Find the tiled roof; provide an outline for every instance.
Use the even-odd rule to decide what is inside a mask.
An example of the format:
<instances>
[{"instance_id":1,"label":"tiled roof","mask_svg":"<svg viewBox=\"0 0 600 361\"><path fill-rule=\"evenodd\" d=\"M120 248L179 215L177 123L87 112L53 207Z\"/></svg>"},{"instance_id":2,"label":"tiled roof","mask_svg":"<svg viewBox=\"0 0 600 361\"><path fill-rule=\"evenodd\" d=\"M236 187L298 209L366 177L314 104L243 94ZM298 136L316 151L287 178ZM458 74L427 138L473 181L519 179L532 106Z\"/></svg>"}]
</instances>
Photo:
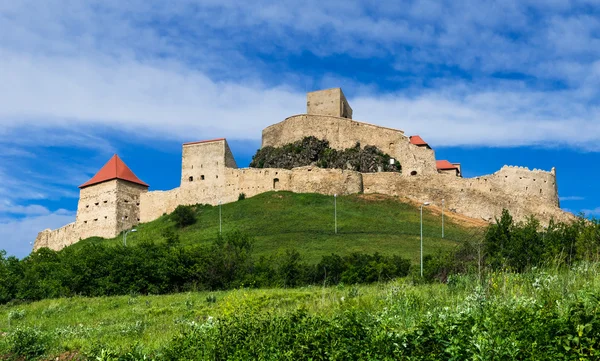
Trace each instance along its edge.
<instances>
[{"instance_id":1,"label":"tiled roof","mask_svg":"<svg viewBox=\"0 0 600 361\"><path fill-rule=\"evenodd\" d=\"M410 136L410 143L414 145L421 146L428 146L428 142L427 144L419 135L413 135L415 136Z\"/></svg>"},{"instance_id":2,"label":"tiled roof","mask_svg":"<svg viewBox=\"0 0 600 361\"><path fill-rule=\"evenodd\" d=\"M450 163L449 161L445 160L437 160L436 163L437 169L440 170L458 169L458 165Z\"/></svg>"},{"instance_id":3,"label":"tiled roof","mask_svg":"<svg viewBox=\"0 0 600 361\"><path fill-rule=\"evenodd\" d=\"M96 184L115 179L120 179L148 187L149 185L139 179L121 159L115 154L90 180L78 187L83 188Z\"/></svg>"}]
</instances>

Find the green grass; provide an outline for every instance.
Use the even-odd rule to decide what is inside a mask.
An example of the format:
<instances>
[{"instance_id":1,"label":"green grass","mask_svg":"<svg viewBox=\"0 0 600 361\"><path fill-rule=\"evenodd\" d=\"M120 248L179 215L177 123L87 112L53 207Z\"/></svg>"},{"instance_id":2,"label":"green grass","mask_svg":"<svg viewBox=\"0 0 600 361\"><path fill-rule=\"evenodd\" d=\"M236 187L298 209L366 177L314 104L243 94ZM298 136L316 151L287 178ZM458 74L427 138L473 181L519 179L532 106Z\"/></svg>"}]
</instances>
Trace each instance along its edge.
<instances>
[{"instance_id":1,"label":"green grass","mask_svg":"<svg viewBox=\"0 0 600 361\"><path fill-rule=\"evenodd\" d=\"M146 354L155 353L170 342L174 336L187 327L206 323L212 318L226 319L247 312L257 317L289 314L301 308L311 314L332 318L351 309L359 309L379 318L384 318L386 327L399 332L408 331L430 314L457 314L473 312L484 302L493 310L504 307L536 310L542 308L569 315L570 309L564 306L571 301L586 298L588 294L596 294L600 288L599 263L578 265L570 270L534 270L524 274L492 273L485 276L480 286L476 275L455 277L447 284L415 285L408 279L365 286L309 287L294 289L263 289L257 290L241 289L233 291L188 293L159 296L127 296L92 298L75 298L47 300L26 304L0 306L0 329L5 333L0 340L0 353L6 354L9 336L17 329L35 328L50 339L47 355L56 355L71 351L88 352L95 348L104 348L123 353L137 343ZM215 302L208 302L208 296L215 296Z\"/></svg>"},{"instance_id":2,"label":"green grass","mask_svg":"<svg viewBox=\"0 0 600 361\"><path fill-rule=\"evenodd\" d=\"M277 254L288 249L297 249L308 262L318 262L322 256L334 253L342 255L353 252L398 254L417 263L420 249L420 217L419 208L390 197L367 197L360 195L341 196L337 199L338 233L334 234L334 197L316 194L300 194L288 192L268 192L244 200L222 205L222 221L223 233L238 230L249 234L254 240L254 252L256 256ZM481 234L481 228L466 228L452 222L446 216L445 229L445 238L441 239L441 217L425 208L423 216L424 254L430 254L450 249L460 242ZM219 229L219 208L215 206L197 206L198 222L178 231L182 244L210 243L216 239ZM163 241L162 234L164 230L174 226L168 215L154 221L138 225L137 232L128 234L127 243L134 244L142 240ZM89 239L79 243L94 242L121 243L123 238L119 237L111 240Z\"/></svg>"}]
</instances>

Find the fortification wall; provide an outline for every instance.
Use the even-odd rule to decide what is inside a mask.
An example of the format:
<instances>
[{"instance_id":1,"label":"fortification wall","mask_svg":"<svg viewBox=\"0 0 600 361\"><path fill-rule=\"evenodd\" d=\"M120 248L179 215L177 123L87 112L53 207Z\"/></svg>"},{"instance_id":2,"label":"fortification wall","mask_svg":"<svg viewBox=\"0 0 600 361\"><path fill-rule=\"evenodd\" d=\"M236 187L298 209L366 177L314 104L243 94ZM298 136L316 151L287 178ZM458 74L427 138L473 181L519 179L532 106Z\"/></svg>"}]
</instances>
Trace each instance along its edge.
<instances>
[{"instance_id":1,"label":"fortification wall","mask_svg":"<svg viewBox=\"0 0 600 361\"><path fill-rule=\"evenodd\" d=\"M168 214L174 211L179 204L186 204L185 199L181 199L179 195L180 188L176 188L168 191L151 191L140 195L140 222L143 223L157 219L164 214Z\"/></svg>"},{"instance_id":2,"label":"fortification wall","mask_svg":"<svg viewBox=\"0 0 600 361\"><path fill-rule=\"evenodd\" d=\"M57 251L61 249L77 242L81 239L75 222L73 222L55 230L47 229L39 232L33 246L33 252L44 247Z\"/></svg>"},{"instance_id":3,"label":"fortification wall","mask_svg":"<svg viewBox=\"0 0 600 361\"><path fill-rule=\"evenodd\" d=\"M209 204L216 205L220 202L226 203L237 201L239 194L243 193L248 197L273 190L285 190L302 193L342 194L350 194L362 192L362 177L360 173L353 171L330 169L323 169L315 167L301 167L290 170L284 169L258 169L254 168L240 169L225 168L221 174L215 174L215 180L220 178L220 182L205 183L201 182L186 182L186 185L169 191L160 191L150 192L141 195L141 207L140 214L141 222L148 222L156 219L166 213L170 213L179 205Z\"/></svg>"},{"instance_id":4,"label":"fortification wall","mask_svg":"<svg viewBox=\"0 0 600 361\"><path fill-rule=\"evenodd\" d=\"M573 215L563 211L558 207L555 176L553 172L531 171L524 168L512 167L503 167L500 171L488 176L473 178L461 178L445 176L433 176L403 177L393 173L385 173L363 174L364 193L378 193L409 198L421 202L430 201L440 206L443 198L448 210L474 218L480 218L488 221L492 221L501 215L502 209L508 209L516 220L521 221L534 214L542 223L546 223L552 218L563 221L572 219Z\"/></svg>"},{"instance_id":5,"label":"fortification wall","mask_svg":"<svg viewBox=\"0 0 600 361\"><path fill-rule=\"evenodd\" d=\"M320 139L326 139L332 148L340 150L352 147L359 141L362 147L369 145L375 146L384 152L389 154L401 163L403 170L403 175L410 176L414 171L418 175L430 175L437 174L437 170L434 151L426 148L413 145L403 132L399 130L377 126L348 119L329 116L304 114L290 117L281 122L264 129L262 135L262 147L270 146L279 147L295 142L309 136L314 136Z\"/></svg>"}]
</instances>

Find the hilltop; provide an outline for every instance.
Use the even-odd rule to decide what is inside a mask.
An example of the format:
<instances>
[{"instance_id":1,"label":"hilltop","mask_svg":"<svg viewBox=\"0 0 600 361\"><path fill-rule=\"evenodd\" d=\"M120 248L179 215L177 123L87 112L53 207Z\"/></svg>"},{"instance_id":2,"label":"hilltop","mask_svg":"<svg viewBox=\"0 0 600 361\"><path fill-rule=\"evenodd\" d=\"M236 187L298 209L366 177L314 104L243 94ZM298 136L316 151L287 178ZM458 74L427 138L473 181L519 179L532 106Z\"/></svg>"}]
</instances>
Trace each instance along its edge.
<instances>
[{"instance_id":1,"label":"hilltop","mask_svg":"<svg viewBox=\"0 0 600 361\"><path fill-rule=\"evenodd\" d=\"M242 231L253 239L253 250L255 255L273 255L289 249L297 249L306 261L316 263L323 256L335 253L342 255L354 252L396 254L416 262L419 256L420 238L420 215L418 206L406 200L384 195L350 195L337 197L338 233L334 230L334 197L318 194L302 194L283 191L263 193L250 198L222 205L222 232ZM144 241L165 242L164 232L171 229L177 233L182 244L208 244L216 240L219 230L219 206L197 205L191 206L197 216L197 223L178 229L169 215L164 215L155 221L139 224L134 232L127 234L127 245L134 245ZM450 250L462 241L481 235L486 223L454 214L445 210L445 238L441 238L441 210L434 205L423 209L424 254L433 254L440 250ZM122 235L111 239L91 238L77 243L70 247L78 247L86 243L101 242L108 244L122 244Z\"/></svg>"}]
</instances>

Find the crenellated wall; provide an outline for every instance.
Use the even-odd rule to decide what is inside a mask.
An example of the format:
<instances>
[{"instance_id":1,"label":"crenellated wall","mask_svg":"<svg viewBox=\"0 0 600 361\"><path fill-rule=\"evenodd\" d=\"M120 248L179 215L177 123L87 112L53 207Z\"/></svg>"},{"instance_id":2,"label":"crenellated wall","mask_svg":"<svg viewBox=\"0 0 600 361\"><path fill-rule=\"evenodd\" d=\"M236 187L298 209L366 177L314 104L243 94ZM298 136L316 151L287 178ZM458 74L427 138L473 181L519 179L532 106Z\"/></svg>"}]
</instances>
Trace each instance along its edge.
<instances>
[{"instance_id":1,"label":"crenellated wall","mask_svg":"<svg viewBox=\"0 0 600 361\"><path fill-rule=\"evenodd\" d=\"M538 217L542 223L547 223L552 217L556 220L568 220L573 219L573 215L560 209L556 189L556 179L554 170L550 172L535 170L531 171L526 168L506 166L494 174L473 178L464 178L445 176L439 176L403 177L393 173L363 174L364 193L377 193L408 198L421 202L431 201L439 206L444 198L446 209L471 217L492 221L501 215L502 209L508 209L516 220L521 221L532 215Z\"/></svg>"}]
</instances>

